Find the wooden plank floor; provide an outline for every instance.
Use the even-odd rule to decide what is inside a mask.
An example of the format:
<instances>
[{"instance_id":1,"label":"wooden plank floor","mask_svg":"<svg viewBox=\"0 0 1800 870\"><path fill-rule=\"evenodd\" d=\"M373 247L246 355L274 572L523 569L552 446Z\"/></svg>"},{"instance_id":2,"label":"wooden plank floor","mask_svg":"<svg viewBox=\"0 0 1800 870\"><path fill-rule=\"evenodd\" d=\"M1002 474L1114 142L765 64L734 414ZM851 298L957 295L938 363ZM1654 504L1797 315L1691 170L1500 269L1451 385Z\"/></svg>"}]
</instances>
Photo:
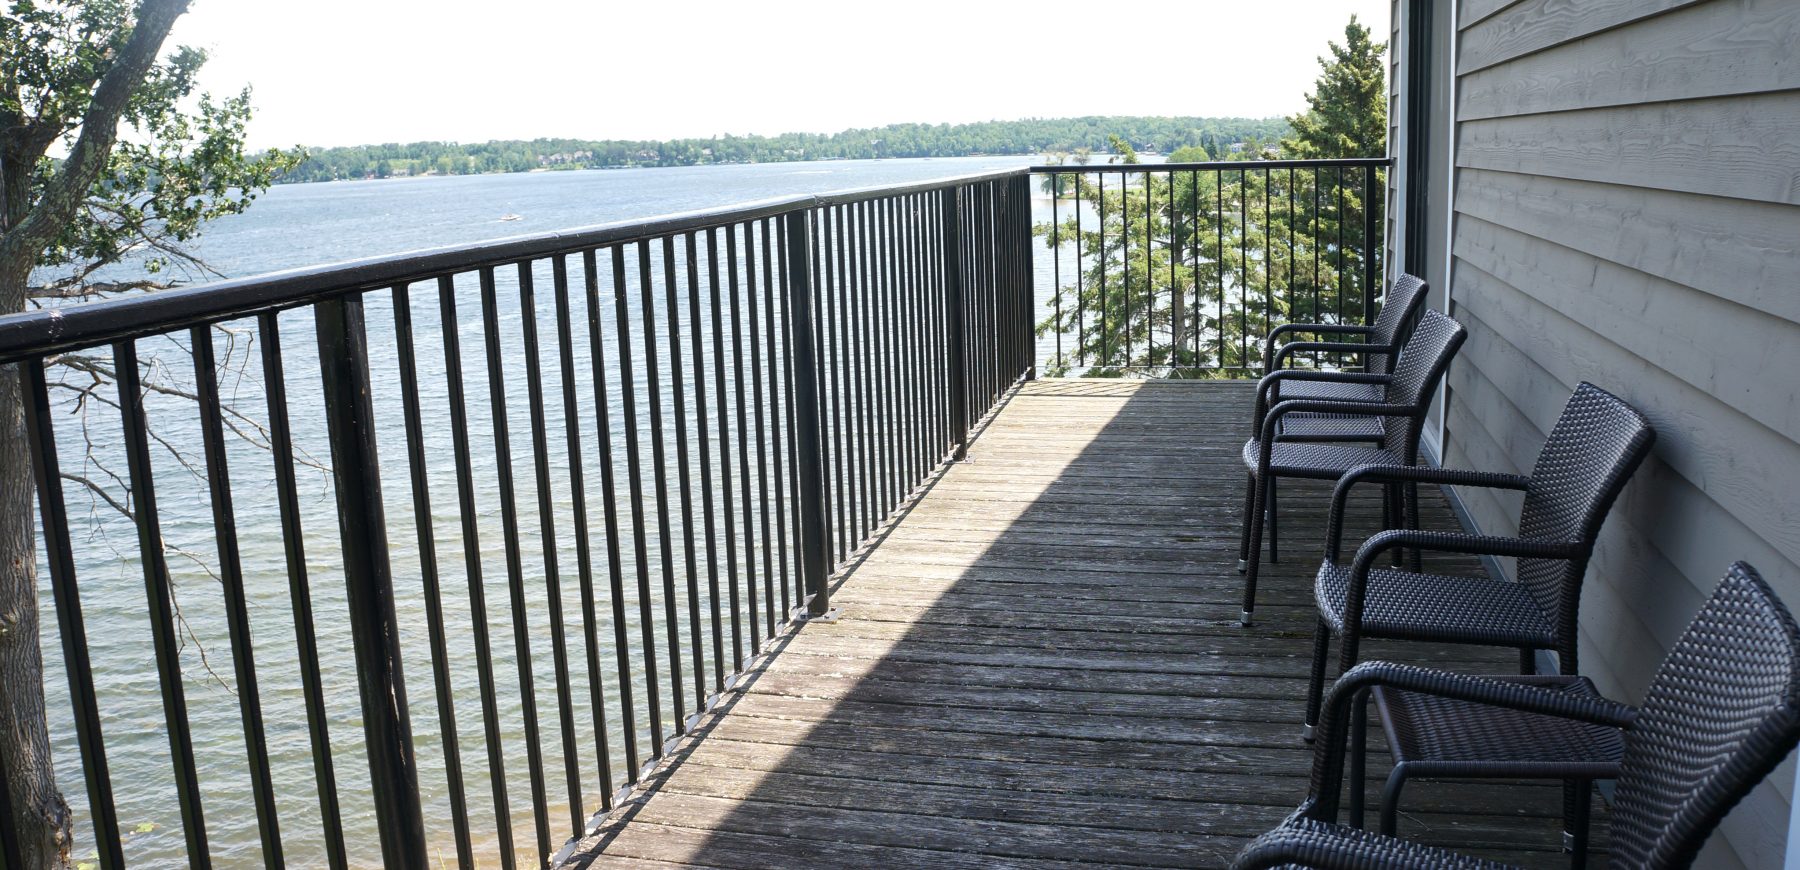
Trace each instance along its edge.
<instances>
[{"instance_id":1,"label":"wooden plank floor","mask_svg":"<svg viewBox=\"0 0 1800 870\"><path fill-rule=\"evenodd\" d=\"M1299 740L1311 626L1310 572L1319 555L1326 488L1286 484L1281 502L1284 559L1266 573L1256 627L1237 626L1241 577L1234 571L1243 477L1239 459L1250 392L1243 382L1045 381L1023 387L974 441L968 462L951 467L836 586L838 622L809 624L777 640L746 679L575 853L572 866L836 867L863 864L936 867L1219 866L1303 799L1310 753ZM1553 787L1419 783L1408 788L1402 834L1532 866L1559 866L1560 791ZM1513 652L1375 643L1369 654L1488 672L1517 667ZM1426 493L1426 527L1455 527L1441 494ZM1371 784L1386 776L1385 753L1371 758Z\"/></svg>"}]
</instances>

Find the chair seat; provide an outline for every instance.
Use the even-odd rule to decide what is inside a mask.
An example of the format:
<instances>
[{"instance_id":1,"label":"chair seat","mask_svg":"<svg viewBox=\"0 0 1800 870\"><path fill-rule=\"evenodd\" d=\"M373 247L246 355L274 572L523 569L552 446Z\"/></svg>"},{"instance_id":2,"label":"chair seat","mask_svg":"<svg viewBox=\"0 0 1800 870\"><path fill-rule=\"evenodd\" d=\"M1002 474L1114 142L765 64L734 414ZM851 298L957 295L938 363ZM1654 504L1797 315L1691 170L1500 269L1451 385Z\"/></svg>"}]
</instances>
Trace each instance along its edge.
<instances>
[{"instance_id":1,"label":"chair seat","mask_svg":"<svg viewBox=\"0 0 1800 870\"><path fill-rule=\"evenodd\" d=\"M1380 384L1348 383L1325 381L1296 380L1283 382L1278 391L1279 400L1284 401L1297 399L1364 402L1377 403L1384 401L1384 389Z\"/></svg>"},{"instance_id":2,"label":"chair seat","mask_svg":"<svg viewBox=\"0 0 1800 870\"><path fill-rule=\"evenodd\" d=\"M1290 864L1283 866L1292 867L1338 866L1366 868L1441 868L1445 870L1505 870L1510 866L1468 856L1413 841L1384 836L1370 831L1294 816L1255 840L1247 851L1280 846L1283 851L1298 857L1315 856L1318 863Z\"/></svg>"},{"instance_id":3,"label":"chair seat","mask_svg":"<svg viewBox=\"0 0 1800 870\"><path fill-rule=\"evenodd\" d=\"M1369 690L1396 764L1407 764L1415 776L1494 777L1614 778L1623 752L1622 732L1617 728L1382 686ZM1497 678L1590 697L1600 696L1588 678L1576 676L1511 676Z\"/></svg>"},{"instance_id":4,"label":"chair seat","mask_svg":"<svg viewBox=\"0 0 1800 870\"><path fill-rule=\"evenodd\" d=\"M1386 448L1336 443L1321 443L1277 441L1271 451L1270 471L1277 476L1334 480L1350 469L1362 465L1405 465L1402 459ZM1257 471L1260 454L1260 440L1250 438L1243 447L1242 458L1246 466L1253 474Z\"/></svg>"},{"instance_id":5,"label":"chair seat","mask_svg":"<svg viewBox=\"0 0 1800 870\"><path fill-rule=\"evenodd\" d=\"M1545 648L1557 646L1555 631L1526 588L1519 584L1482 578L1427 574L1380 567L1371 570L1364 598L1360 635L1370 637ZM1337 632L1344 631L1344 614L1350 567L1325 560L1315 577L1315 592L1321 617Z\"/></svg>"},{"instance_id":6,"label":"chair seat","mask_svg":"<svg viewBox=\"0 0 1800 870\"><path fill-rule=\"evenodd\" d=\"M1342 414L1300 413L1286 415L1278 422L1277 441L1302 442L1332 442L1353 441L1382 442L1386 436L1381 418L1360 415Z\"/></svg>"}]
</instances>

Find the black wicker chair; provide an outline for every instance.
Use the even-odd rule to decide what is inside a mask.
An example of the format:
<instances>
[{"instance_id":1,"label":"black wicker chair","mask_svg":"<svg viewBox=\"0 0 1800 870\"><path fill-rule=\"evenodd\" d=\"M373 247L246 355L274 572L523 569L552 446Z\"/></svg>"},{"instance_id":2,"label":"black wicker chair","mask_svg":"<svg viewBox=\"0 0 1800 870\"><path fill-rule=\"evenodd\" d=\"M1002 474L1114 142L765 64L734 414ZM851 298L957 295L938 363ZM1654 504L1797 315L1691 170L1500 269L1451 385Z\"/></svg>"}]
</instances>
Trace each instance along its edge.
<instances>
[{"instance_id":1,"label":"black wicker chair","mask_svg":"<svg viewBox=\"0 0 1800 870\"><path fill-rule=\"evenodd\" d=\"M1400 347L1408 340L1428 297L1428 285L1415 275L1403 274L1392 286L1373 325L1347 325L1292 323L1275 327L1266 341L1263 373L1284 370L1301 352L1349 354L1362 358L1362 374L1390 375ZM1287 415L1278 430L1278 440L1382 442L1385 434L1379 418L1343 414L1309 413ZM1358 373L1318 372L1327 377L1278 385L1269 399L1270 404L1285 399L1370 402L1383 402L1383 390L1380 384L1339 376ZM1363 342L1298 341L1277 345L1282 335L1305 334L1363 336ZM1260 417L1255 423L1260 433Z\"/></svg>"},{"instance_id":2,"label":"black wicker chair","mask_svg":"<svg viewBox=\"0 0 1800 870\"><path fill-rule=\"evenodd\" d=\"M1382 662L1360 664L1335 685L1325 719L1326 735L1314 754L1313 797L1280 826L1249 844L1232 865L1239 870L1287 866L1326 868L1487 868L1503 866L1438 849L1335 824L1351 703L1360 695L1378 686L1623 730L1624 747L1611 813L1611 866L1626 868L1680 868L1690 866L1702 845L1731 808L1776 767L1800 741L1800 631L1786 608L1749 565L1736 563L1665 658L1637 710L1604 699L1505 681Z\"/></svg>"},{"instance_id":3,"label":"black wicker chair","mask_svg":"<svg viewBox=\"0 0 1800 870\"><path fill-rule=\"evenodd\" d=\"M1409 466L1416 462L1419 438L1434 389L1466 337L1464 327L1437 311L1426 310L1388 375L1359 374L1350 376L1381 387L1384 400L1378 403L1288 399L1268 408L1266 396L1283 383L1315 380L1328 373L1294 370L1271 373L1259 381L1257 407L1258 432L1243 446L1242 457L1248 471L1239 564L1246 577L1241 624L1252 623L1265 522L1269 517L1270 551L1274 558L1274 486L1279 477L1334 480L1353 468L1369 464ZM1279 442L1274 436L1284 417L1302 413L1327 413L1353 415L1381 421L1384 440L1378 445ZM1414 500L1409 498L1406 525L1413 525ZM1398 493L1389 501L1397 510Z\"/></svg>"},{"instance_id":4,"label":"black wicker chair","mask_svg":"<svg viewBox=\"0 0 1800 870\"><path fill-rule=\"evenodd\" d=\"M1543 445L1530 476L1377 464L1348 471L1338 481L1327 526L1326 553L1314 580L1319 613L1304 735L1312 736L1324 683L1331 634L1340 635L1340 670L1347 670L1357 662L1360 640L1369 637L1514 647L1520 651L1521 673L1532 673L1535 649L1555 650L1563 674L1577 673L1576 626L1581 588L1591 550L1608 509L1654 442L1654 429L1634 408L1603 390L1585 382L1577 386ZM1347 494L1361 482L1425 483L1502 488L1524 491L1518 537L1479 536L1457 533L1387 529L1367 539L1347 566L1339 558ZM1483 577L1444 576L1374 567L1378 558L1395 548L1518 558L1516 584Z\"/></svg>"}]
</instances>

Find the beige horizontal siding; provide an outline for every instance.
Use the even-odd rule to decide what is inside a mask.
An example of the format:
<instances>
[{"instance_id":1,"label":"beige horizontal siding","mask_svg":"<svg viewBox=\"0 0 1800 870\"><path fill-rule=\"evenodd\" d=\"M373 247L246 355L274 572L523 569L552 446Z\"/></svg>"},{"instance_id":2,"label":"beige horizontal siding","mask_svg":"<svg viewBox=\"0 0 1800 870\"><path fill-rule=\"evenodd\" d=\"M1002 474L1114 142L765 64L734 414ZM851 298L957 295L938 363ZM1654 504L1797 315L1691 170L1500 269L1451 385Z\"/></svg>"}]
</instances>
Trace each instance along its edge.
<instances>
[{"instance_id":1,"label":"beige horizontal siding","mask_svg":"<svg viewBox=\"0 0 1800 870\"><path fill-rule=\"evenodd\" d=\"M1582 603L1580 664L1610 695L1637 700L1664 653L1733 559L1753 562L1790 604L1800 608L1800 227L1800 5L1789 0L1592 0L1467 0L1461 4L1452 294L1454 309L1471 334L1448 379L1446 465L1526 472L1571 388L1586 379L1640 407L1658 429L1659 445L1616 504L1595 551ZM1782 863L1794 771L1791 760L1734 812L1704 853L1701 866L1775 867ZM1467 490L1462 498L1485 531L1506 533L1516 526L1518 497Z\"/></svg>"}]
</instances>

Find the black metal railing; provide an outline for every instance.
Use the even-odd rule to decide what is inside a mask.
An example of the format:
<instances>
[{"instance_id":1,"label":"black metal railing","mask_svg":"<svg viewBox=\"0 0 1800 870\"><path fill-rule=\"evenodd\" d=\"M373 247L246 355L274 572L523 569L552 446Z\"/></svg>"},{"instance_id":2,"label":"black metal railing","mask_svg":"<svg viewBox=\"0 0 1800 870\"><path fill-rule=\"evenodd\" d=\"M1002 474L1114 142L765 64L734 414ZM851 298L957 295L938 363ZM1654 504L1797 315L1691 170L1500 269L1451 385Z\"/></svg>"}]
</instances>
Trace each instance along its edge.
<instances>
[{"instance_id":1,"label":"black metal railing","mask_svg":"<svg viewBox=\"0 0 1800 870\"><path fill-rule=\"evenodd\" d=\"M346 866L368 861L377 841L385 866L470 865L545 863L613 804L790 622L828 611L829 579L967 440L970 427L1034 370L1030 177L1020 170L895 188L793 199L226 282L0 319L0 360L21 371L49 598L45 650L59 650L66 686L47 681L60 770L83 820L77 855L109 868L145 860ZM110 395L64 375L73 361L112 374ZM78 513L83 491L111 500L120 511ZM204 457L190 468L170 459L193 437ZM412 713L430 709L436 723L415 730Z\"/></svg>"},{"instance_id":2,"label":"black metal railing","mask_svg":"<svg viewBox=\"0 0 1800 870\"><path fill-rule=\"evenodd\" d=\"M1131 374L1165 376L1252 376L1260 372L1262 339L1273 325L1285 322L1363 323L1370 320L1381 292L1382 216L1387 158L1321 160L1243 160L1191 163L1036 166L1031 170L1049 203L1049 217L1035 227L1047 254L1051 293L1039 314L1040 356L1047 373Z\"/></svg>"}]
</instances>

